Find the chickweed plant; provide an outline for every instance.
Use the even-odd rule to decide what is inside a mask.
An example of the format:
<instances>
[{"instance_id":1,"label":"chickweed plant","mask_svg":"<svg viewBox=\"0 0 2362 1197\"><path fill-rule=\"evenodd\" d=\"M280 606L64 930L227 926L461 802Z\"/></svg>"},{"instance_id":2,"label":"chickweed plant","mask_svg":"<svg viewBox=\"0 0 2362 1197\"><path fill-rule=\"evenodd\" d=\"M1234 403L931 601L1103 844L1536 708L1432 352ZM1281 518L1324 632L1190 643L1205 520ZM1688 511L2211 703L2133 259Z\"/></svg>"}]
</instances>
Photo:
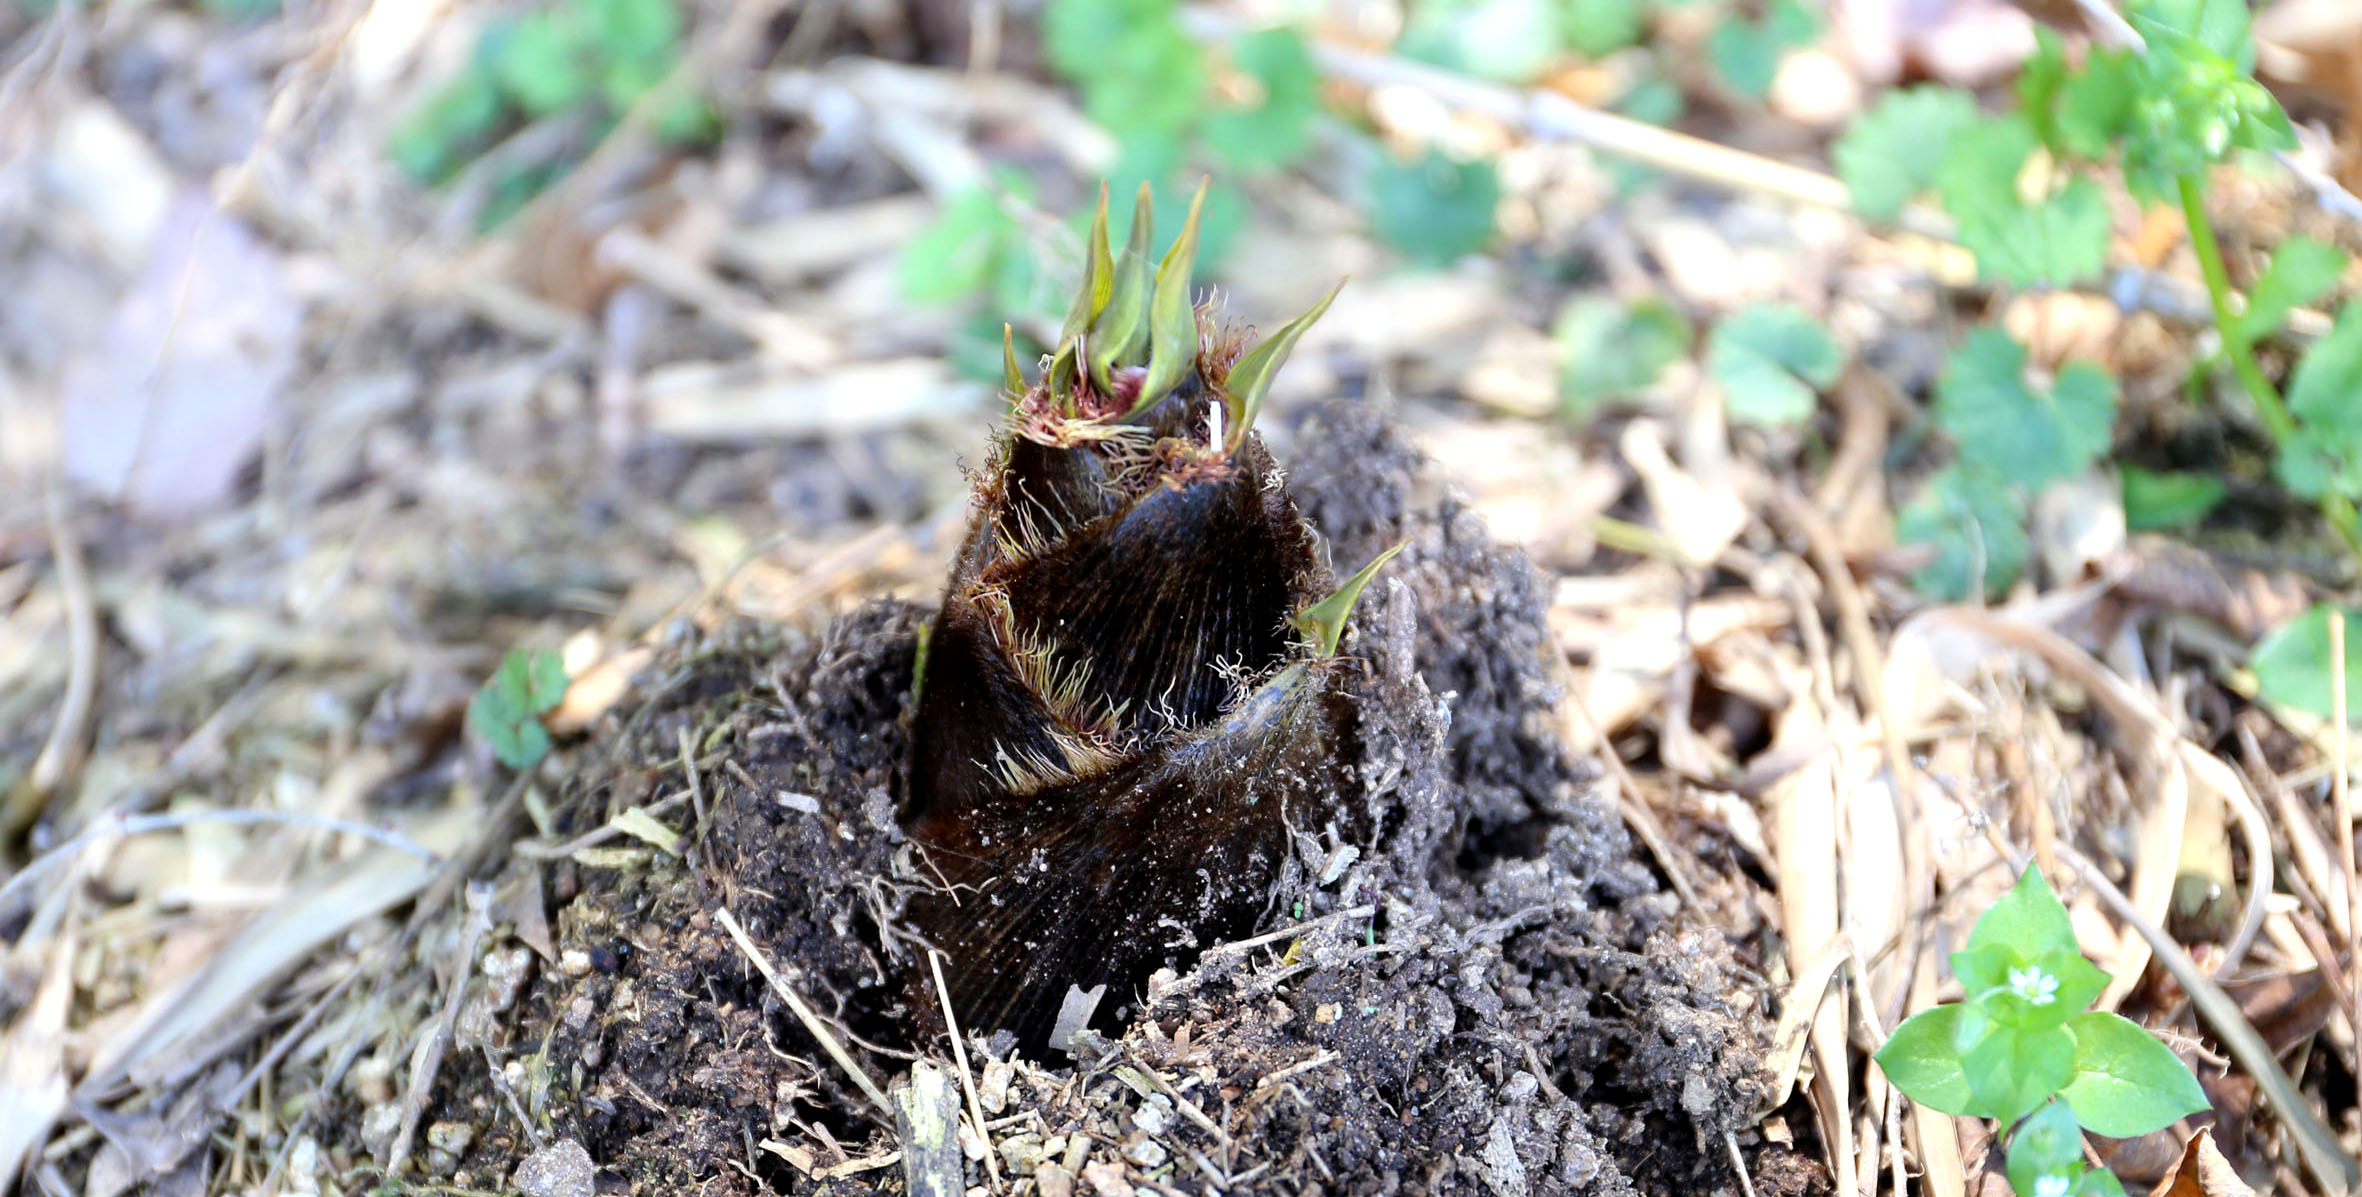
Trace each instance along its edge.
<instances>
[{"instance_id":1,"label":"chickweed plant","mask_svg":"<svg viewBox=\"0 0 2362 1197\"><path fill-rule=\"evenodd\" d=\"M1948 1114L1995 1119L2007 1133L2006 1173L2018 1197L2122 1196L2124 1189L2109 1171L2086 1167L2083 1150L2084 1131L2117 1138L2147 1134L2209 1105L2192 1072L2150 1033L2119 1014L2087 1009L2111 978L2081 955L2066 911L2037 869L2028 868L2013 888L1986 911L1950 964L1967 993L1964 999L1920 1012L1903 1022L1875 1056L1891 1083L1913 1101Z\"/></svg>"}]
</instances>

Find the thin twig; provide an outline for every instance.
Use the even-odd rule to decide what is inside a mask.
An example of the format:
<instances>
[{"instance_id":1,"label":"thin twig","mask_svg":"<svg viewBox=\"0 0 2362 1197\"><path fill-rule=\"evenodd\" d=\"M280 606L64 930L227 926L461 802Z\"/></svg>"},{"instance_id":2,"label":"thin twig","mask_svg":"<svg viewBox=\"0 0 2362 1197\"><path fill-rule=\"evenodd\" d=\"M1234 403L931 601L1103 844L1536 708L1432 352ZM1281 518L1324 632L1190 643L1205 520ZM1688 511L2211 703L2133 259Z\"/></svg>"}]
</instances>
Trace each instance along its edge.
<instances>
[{"instance_id":1,"label":"thin twig","mask_svg":"<svg viewBox=\"0 0 2362 1197\"><path fill-rule=\"evenodd\" d=\"M1151 1067L1135 1052L1127 1048L1126 1053L1135 1068L1157 1089L1173 1101L1177 1110L1187 1119L1206 1131L1227 1153L1234 1145L1229 1135L1194 1102L1182 1094L1155 1069Z\"/></svg>"},{"instance_id":2,"label":"thin twig","mask_svg":"<svg viewBox=\"0 0 2362 1197\"><path fill-rule=\"evenodd\" d=\"M89 827L43 853L0 886L0 909L15 893L100 838L113 836L130 837L203 824L238 825L284 825L311 828L358 836L431 862L442 859L438 854L388 828L301 812L263 809L213 809L146 815L118 815L101 818Z\"/></svg>"},{"instance_id":3,"label":"thin twig","mask_svg":"<svg viewBox=\"0 0 2362 1197\"><path fill-rule=\"evenodd\" d=\"M2362 881L2358 881L2353 818L2349 788L2349 743L2345 613L2342 608L2332 607L2329 616L2329 660L2332 664L2332 709L2333 768L2331 783L2333 829L2339 850L2348 903L2348 925L2347 966L2362 970L2362 907L2356 904L2357 891L2362 889ZM2351 1002L2362 983L2348 985L2348 1017L2350 1026L2362 1029L2362 1005ZM2354 1046L2356 1057L2350 1064L2354 1075L2362 1075L2362 1030L2358 1030ZM2334 959L2323 963L2332 970L2339 966Z\"/></svg>"},{"instance_id":4,"label":"thin twig","mask_svg":"<svg viewBox=\"0 0 2362 1197\"><path fill-rule=\"evenodd\" d=\"M455 1041L457 1024L468 985L477 968L477 948L491 930L492 887L485 883L470 883L466 898L467 916L453 969L453 979L427 1046L414 1057L403 1100L399 1130L384 1160L385 1175L390 1179L398 1175L407 1164L420 1120L428 1106L434 1083L447 1052Z\"/></svg>"},{"instance_id":5,"label":"thin twig","mask_svg":"<svg viewBox=\"0 0 2362 1197\"><path fill-rule=\"evenodd\" d=\"M45 510L61 595L67 618L68 683L56 719L28 777L35 800L44 799L80 766L96 690L98 643L96 604L81 546L66 512L62 484L53 481L45 492ZM12 812L0 824L0 837L9 833L21 812Z\"/></svg>"},{"instance_id":6,"label":"thin twig","mask_svg":"<svg viewBox=\"0 0 2362 1197\"><path fill-rule=\"evenodd\" d=\"M885 1094L843 1047L825 1023L784 980L726 907L716 910L716 917L744 956L752 963L807 1030L873 1104L892 1127L896 1110Z\"/></svg>"},{"instance_id":7,"label":"thin twig","mask_svg":"<svg viewBox=\"0 0 2362 1197\"><path fill-rule=\"evenodd\" d=\"M1324 74L1370 85L1397 84L1417 88L1454 107L1482 113L1539 139L1573 141L1625 159L1719 185L1817 206L1851 211L1850 188L1831 175L1781 162L1579 104L1558 93L1542 89L1518 90L1487 83L1398 57L1315 40L1310 50ZM1203 41L1227 40L1246 32L1247 24L1234 14L1193 5L1180 13L1184 30ZM1896 221L1905 231L1948 241L1956 236L1951 219L1923 206L1907 206Z\"/></svg>"},{"instance_id":8,"label":"thin twig","mask_svg":"<svg viewBox=\"0 0 2362 1197\"><path fill-rule=\"evenodd\" d=\"M704 799L697 761L693 749L691 731L685 724L676 729L676 742L680 765L685 778L695 823L690 838L690 849L702 855L702 845L710 823Z\"/></svg>"},{"instance_id":9,"label":"thin twig","mask_svg":"<svg viewBox=\"0 0 2362 1197\"><path fill-rule=\"evenodd\" d=\"M2249 854L2248 892L2238 929L2227 945L2213 975L2227 979L2252 945L2266 915L2267 900L2275 889L2277 867L2269 826L2247 775L2225 764L2224 770L2236 784L2223 786L2224 797L2238 819Z\"/></svg>"},{"instance_id":10,"label":"thin twig","mask_svg":"<svg viewBox=\"0 0 2362 1197\"><path fill-rule=\"evenodd\" d=\"M984 1157L991 1189L996 1191L1002 1186L997 1167L997 1158L970 1069L963 1036L958 1026L941 966L942 953L930 947L927 952L934 983L943 1014L947 1034L951 1042L955 1062L978 1140L984 1149Z\"/></svg>"},{"instance_id":11,"label":"thin twig","mask_svg":"<svg viewBox=\"0 0 2362 1197\"><path fill-rule=\"evenodd\" d=\"M1376 912L1375 904L1362 904L1332 912L1311 920L1278 929L1245 939L1226 942L1207 949L1203 956L1209 957L1240 952L1299 936L1329 924L1369 916Z\"/></svg>"}]
</instances>

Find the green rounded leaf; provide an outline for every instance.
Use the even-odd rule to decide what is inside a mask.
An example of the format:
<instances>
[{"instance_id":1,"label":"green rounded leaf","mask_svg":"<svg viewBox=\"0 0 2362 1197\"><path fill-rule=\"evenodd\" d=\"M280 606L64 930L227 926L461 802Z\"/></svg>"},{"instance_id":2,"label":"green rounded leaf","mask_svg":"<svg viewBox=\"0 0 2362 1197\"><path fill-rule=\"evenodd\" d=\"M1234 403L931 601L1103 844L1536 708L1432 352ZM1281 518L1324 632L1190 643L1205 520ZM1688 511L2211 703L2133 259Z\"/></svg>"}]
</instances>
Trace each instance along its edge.
<instances>
[{"instance_id":1,"label":"green rounded leaf","mask_svg":"<svg viewBox=\"0 0 2362 1197\"><path fill-rule=\"evenodd\" d=\"M1937 387L1936 418L1957 442L1963 459L2030 491L2081 472L2110 447L2117 407L2115 379L2096 366L2076 362L2061 370L2050 387L2040 390L2028 382L2026 351L2001 328L1979 327L1951 357Z\"/></svg>"},{"instance_id":2,"label":"green rounded leaf","mask_svg":"<svg viewBox=\"0 0 2362 1197\"><path fill-rule=\"evenodd\" d=\"M557 652L543 651L532 655L528 669L526 687L526 702L529 709L536 714L545 713L556 708L563 700L568 684L568 677L561 657Z\"/></svg>"},{"instance_id":3,"label":"green rounded leaf","mask_svg":"<svg viewBox=\"0 0 2362 1197\"><path fill-rule=\"evenodd\" d=\"M1989 471L1957 464L1932 475L1924 491L1897 514L1896 537L1900 543L1933 545L1937 559L1913 574L1913 585L1930 597L1956 601L1975 593L1991 596L2007 590L2023 570L2029 550L2023 500L2011 492L2004 481Z\"/></svg>"},{"instance_id":4,"label":"green rounded leaf","mask_svg":"<svg viewBox=\"0 0 2362 1197\"><path fill-rule=\"evenodd\" d=\"M1051 0L1040 18L1044 47L1053 67L1080 90L1087 115L1125 140L1144 135L1173 135L1187 128L1201 112L1207 74L1202 51L1179 27L1174 0Z\"/></svg>"},{"instance_id":5,"label":"green rounded leaf","mask_svg":"<svg viewBox=\"0 0 2362 1197\"><path fill-rule=\"evenodd\" d=\"M1372 171L1370 215L1376 235L1417 262L1428 265L1442 265L1483 248L1493 235L1500 192L1496 175L1490 163L1458 161L1431 147L1421 159L1406 163L1385 159Z\"/></svg>"},{"instance_id":6,"label":"green rounded leaf","mask_svg":"<svg viewBox=\"0 0 2362 1197\"><path fill-rule=\"evenodd\" d=\"M2209 1103L2195 1076L2175 1055L2145 1029L2123 1017L2107 1012L2089 1012L2070 1021L2065 1028L2074 1039L2073 1074L2060 1094L2083 1126L2099 1134L2119 1138L2148 1134L2184 1116L2208 1108Z\"/></svg>"},{"instance_id":7,"label":"green rounded leaf","mask_svg":"<svg viewBox=\"0 0 2362 1197\"><path fill-rule=\"evenodd\" d=\"M548 733L539 721L540 715L555 708L562 700L567 680L561 657L552 652L531 654L511 649L491 678L470 698L467 721L505 766L522 771L537 763L551 747Z\"/></svg>"},{"instance_id":8,"label":"green rounded leaf","mask_svg":"<svg viewBox=\"0 0 2362 1197\"><path fill-rule=\"evenodd\" d=\"M1584 295L1570 300L1559 312L1553 331L1560 362L1561 396L1566 417L1582 420L1605 403L1625 399L1655 384L1668 366L1690 353L1693 335L1689 322L1670 306L1657 299L1643 299L1628 305L1598 296Z\"/></svg>"},{"instance_id":9,"label":"green rounded leaf","mask_svg":"<svg viewBox=\"0 0 2362 1197\"><path fill-rule=\"evenodd\" d=\"M1981 119L1974 94L1955 88L1922 86L1885 92L1876 105L1857 118L1831 149L1835 167L1848 187L1856 211L1874 220L1894 220L1909 199L1933 189L1955 135Z\"/></svg>"},{"instance_id":10,"label":"green rounded leaf","mask_svg":"<svg viewBox=\"0 0 2362 1197\"><path fill-rule=\"evenodd\" d=\"M2307 443L2342 466L2339 482L2350 482L2355 465L2362 462L2362 404L2354 400L2362 391L2362 303L2349 303L2339 312L2330 331L2308 349L2291 376L2287 393L2289 410L2303 423Z\"/></svg>"},{"instance_id":11,"label":"green rounded leaf","mask_svg":"<svg viewBox=\"0 0 2362 1197\"><path fill-rule=\"evenodd\" d=\"M1645 0L1560 0L1558 7L1563 36L1568 44L1586 57L1597 59L1638 43L1644 30Z\"/></svg>"},{"instance_id":12,"label":"green rounded leaf","mask_svg":"<svg viewBox=\"0 0 2362 1197\"><path fill-rule=\"evenodd\" d=\"M2041 144L2030 119L2023 114L1984 120L1955 132L1950 150L1938 173L1937 187L1943 206L1957 221L1959 239L1977 258L1981 277L2020 286L2072 284L2100 273L2106 263L2112 219L2104 194L2091 179L2077 176L2052 193L2029 200L2018 192L2018 177Z\"/></svg>"},{"instance_id":13,"label":"green rounded leaf","mask_svg":"<svg viewBox=\"0 0 2362 1197\"><path fill-rule=\"evenodd\" d=\"M2060 1102L2050 1101L2024 1121L2010 1138L2005 1167L2014 1192L2029 1197L2042 1191L2039 1181L2052 1177L2058 1193L2070 1192L2085 1169L2082 1157L2083 1137L2074 1113Z\"/></svg>"},{"instance_id":14,"label":"green rounded leaf","mask_svg":"<svg viewBox=\"0 0 2362 1197\"><path fill-rule=\"evenodd\" d=\"M510 112L495 79L487 71L472 68L465 71L407 115L389 137L388 152L397 167L416 182L429 185L444 182L481 151Z\"/></svg>"},{"instance_id":15,"label":"green rounded leaf","mask_svg":"<svg viewBox=\"0 0 2362 1197\"><path fill-rule=\"evenodd\" d=\"M2120 468L2122 495L2128 529L2136 531L2160 531L2185 529L2204 519L2227 494L2227 484L2218 475L2193 472L2158 472L2124 465Z\"/></svg>"},{"instance_id":16,"label":"green rounded leaf","mask_svg":"<svg viewBox=\"0 0 2362 1197\"><path fill-rule=\"evenodd\" d=\"M568 109L588 96L597 80L586 61L586 45L576 25L556 12L540 12L517 21L499 41L496 62L500 83L528 115L539 118Z\"/></svg>"},{"instance_id":17,"label":"green rounded leaf","mask_svg":"<svg viewBox=\"0 0 2362 1197\"><path fill-rule=\"evenodd\" d=\"M1220 108L1207 115L1201 130L1208 148L1232 167L1247 171L1271 169L1292 163L1307 147L1319 105L1319 75L1301 35L1289 27L1252 32L1229 44L1231 65L1254 80L1261 92L1253 104Z\"/></svg>"},{"instance_id":18,"label":"green rounded leaf","mask_svg":"<svg viewBox=\"0 0 2362 1197\"><path fill-rule=\"evenodd\" d=\"M1954 1042L1962 1005L1947 1003L1911 1016L1898 1026L1874 1057L1892 1085L1917 1104L1948 1114L1967 1115L1973 1102Z\"/></svg>"},{"instance_id":19,"label":"green rounded leaf","mask_svg":"<svg viewBox=\"0 0 2362 1197\"><path fill-rule=\"evenodd\" d=\"M2262 696L2271 702L2300 710L2325 719L2334 715L2332 686L2335 675L2330 659L2329 628L2330 605L2318 605L2267 635L2257 647L2251 661ZM2362 612L2347 611L2344 670L2349 722L2362 715Z\"/></svg>"},{"instance_id":20,"label":"green rounded leaf","mask_svg":"<svg viewBox=\"0 0 2362 1197\"><path fill-rule=\"evenodd\" d=\"M897 281L904 298L925 304L958 302L977 293L994 279L997 256L1016 230L995 199L985 188L974 188L959 195L947 204L939 216L902 247L897 262Z\"/></svg>"},{"instance_id":21,"label":"green rounded leaf","mask_svg":"<svg viewBox=\"0 0 2362 1197\"><path fill-rule=\"evenodd\" d=\"M1760 21L1726 15L1709 35L1706 49L1717 70L1732 89L1752 99L1761 99L1768 93L1785 50L1809 43L1817 34L1817 20L1795 0L1770 0Z\"/></svg>"},{"instance_id":22,"label":"green rounded leaf","mask_svg":"<svg viewBox=\"0 0 2362 1197\"><path fill-rule=\"evenodd\" d=\"M2225 332L2227 339L2248 345L2279 330L2293 310L2322 296L2340 280L2351 260L2338 246L2310 238L2294 237L2280 245L2248 294L2246 308Z\"/></svg>"},{"instance_id":23,"label":"green rounded leaf","mask_svg":"<svg viewBox=\"0 0 2362 1197\"><path fill-rule=\"evenodd\" d=\"M1761 426L1793 425L1810 417L1819 390L1833 384L1844 365L1844 353L1827 330L1800 307L1790 304L1757 304L1743 309L1717 324L1711 336L1706 358L1708 372L1724 387L1726 408L1733 421Z\"/></svg>"},{"instance_id":24,"label":"green rounded leaf","mask_svg":"<svg viewBox=\"0 0 2362 1197\"><path fill-rule=\"evenodd\" d=\"M1561 24L1554 10L1556 0L1430 0L1410 7L1410 22L1398 42L1398 52L1464 74L1507 84L1523 84L1539 76L1561 51Z\"/></svg>"}]
</instances>

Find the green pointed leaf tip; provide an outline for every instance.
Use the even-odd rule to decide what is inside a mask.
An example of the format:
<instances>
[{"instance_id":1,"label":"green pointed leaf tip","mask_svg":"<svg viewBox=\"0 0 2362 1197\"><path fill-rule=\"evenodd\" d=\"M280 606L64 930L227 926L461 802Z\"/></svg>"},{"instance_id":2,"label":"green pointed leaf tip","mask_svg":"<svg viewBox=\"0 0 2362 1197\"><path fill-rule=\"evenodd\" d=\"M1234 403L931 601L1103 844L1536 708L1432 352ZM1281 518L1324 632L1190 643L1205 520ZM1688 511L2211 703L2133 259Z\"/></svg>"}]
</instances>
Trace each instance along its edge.
<instances>
[{"instance_id":1,"label":"green pointed leaf tip","mask_svg":"<svg viewBox=\"0 0 2362 1197\"><path fill-rule=\"evenodd\" d=\"M1198 326L1190 287L1198 245L1200 222L1209 184L1202 181L1194 196L1182 229L1158 266L1150 308L1150 358L1146 375L1131 412L1135 415L1164 397L1195 367L1199 350Z\"/></svg>"},{"instance_id":2,"label":"green pointed leaf tip","mask_svg":"<svg viewBox=\"0 0 2362 1197\"><path fill-rule=\"evenodd\" d=\"M2327 719L2334 714L2335 667L2330 660L2329 621L2332 607L2318 604L2266 636L2256 648L2250 664L2257 677L2260 693L2267 701ZM2344 670L2349 720L2362 719L2362 612L2347 611Z\"/></svg>"},{"instance_id":3,"label":"green pointed leaf tip","mask_svg":"<svg viewBox=\"0 0 2362 1197\"><path fill-rule=\"evenodd\" d=\"M1706 362L1709 374L1723 387L1726 410L1732 420L1765 428L1796 424L1810 417L1820 390L1834 384L1844 364L1844 352L1824 326L1794 304L1757 304L1741 309L1718 324L1710 337Z\"/></svg>"},{"instance_id":4,"label":"green pointed leaf tip","mask_svg":"<svg viewBox=\"0 0 2362 1197\"><path fill-rule=\"evenodd\" d=\"M2183 1116L2209 1108L2207 1097L2190 1069L2146 1029L2122 1017L2108 1012L2091 1012L2077 1017L2065 1026L2075 1039L2074 1074L2060 1094L2085 1128L2116 1139L2141 1135L2163 1128Z\"/></svg>"},{"instance_id":5,"label":"green pointed leaf tip","mask_svg":"<svg viewBox=\"0 0 2362 1197\"><path fill-rule=\"evenodd\" d=\"M1003 327L1003 377L1004 397L1013 403L1021 399L1027 390L1015 351L1012 326L1004 322Z\"/></svg>"},{"instance_id":6,"label":"green pointed leaf tip","mask_svg":"<svg viewBox=\"0 0 2362 1197\"><path fill-rule=\"evenodd\" d=\"M1362 592L1382 567L1406 547L1408 542L1404 540L1384 550L1329 595L1293 617L1293 624L1325 658L1334 656L1348 620Z\"/></svg>"},{"instance_id":7,"label":"green pointed leaf tip","mask_svg":"<svg viewBox=\"0 0 2362 1197\"><path fill-rule=\"evenodd\" d=\"M1231 423L1225 448L1234 450L1243 440L1253 424L1273 378L1299 339L1325 312L1345 285L1342 279L1311 308L1238 359L1230 369L1225 386Z\"/></svg>"},{"instance_id":8,"label":"green pointed leaf tip","mask_svg":"<svg viewBox=\"0 0 2362 1197\"><path fill-rule=\"evenodd\" d=\"M1068 313L1060 338L1060 351L1069 349L1077 336L1085 332L1106 304L1113 281L1112 254L1108 229L1109 190L1104 180L1100 187L1096 211L1089 231L1086 235L1084 276Z\"/></svg>"},{"instance_id":9,"label":"green pointed leaf tip","mask_svg":"<svg viewBox=\"0 0 2362 1197\"><path fill-rule=\"evenodd\" d=\"M2024 961L2059 951L2078 952L2078 945L2067 912L2037 868L2028 867L2012 888L1981 916L1973 928L1966 947L1970 952L1998 945L2012 950Z\"/></svg>"},{"instance_id":10,"label":"green pointed leaf tip","mask_svg":"<svg viewBox=\"0 0 2362 1197\"><path fill-rule=\"evenodd\" d=\"M1103 393L1111 390L1110 372L1118 363L1130 360L1147 338L1146 324L1152 278L1148 257L1153 218L1153 201L1148 184L1142 184L1136 197L1135 212L1126 245L1114 264L1114 285L1105 308L1092 323L1088 337L1088 363L1091 380Z\"/></svg>"}]
</instances>

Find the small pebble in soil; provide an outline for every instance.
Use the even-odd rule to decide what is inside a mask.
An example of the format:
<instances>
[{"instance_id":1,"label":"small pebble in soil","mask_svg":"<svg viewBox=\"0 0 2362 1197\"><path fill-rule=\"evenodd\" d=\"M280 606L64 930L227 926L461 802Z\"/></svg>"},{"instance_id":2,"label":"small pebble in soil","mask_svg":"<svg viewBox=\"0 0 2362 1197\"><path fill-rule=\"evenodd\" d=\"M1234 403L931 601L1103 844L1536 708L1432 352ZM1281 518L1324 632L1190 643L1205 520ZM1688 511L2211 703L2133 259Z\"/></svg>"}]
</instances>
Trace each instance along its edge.
<instances>
[{"instance_id":1,"label":"small pebble in soil","mask_svg":"<svg viewBox=\"0 0 2362 1197\"><path fill-rule=\"evenodd\" d=\"M1169 1153L1162 1144L1144 1134L1135 1134L1126 1145L1125 1157L1144 1170L1151 1170L1165 1163Z\"/></svg>"},{"instance_id":2,"label":"small pebble in soil","mask_svg":"<svg viewBox=\"0 0 2362 1197\"><path fill-rule=\"evenodd\" d=\"M1091 1186L1098 1197L1134 1197L1136 1190L1126 1179L1120 1166L1101 1161L1095 1161L1085 1166L1082 1172L1082 1180Z\"/></svg>"},{"instance_id":3,"label":"small pebble in soil","mask_svg":"<svg viewBox=\"0 0 2362 1197\"><path fill-rule=\"evenodd\" d=\"M525 1197L591 1197L595 1192L595 1167L586 1149L577 1140L565 1139L553 1143L535 1152L520 1163L509 1184Z\"/></svg>"}]
</instances>

